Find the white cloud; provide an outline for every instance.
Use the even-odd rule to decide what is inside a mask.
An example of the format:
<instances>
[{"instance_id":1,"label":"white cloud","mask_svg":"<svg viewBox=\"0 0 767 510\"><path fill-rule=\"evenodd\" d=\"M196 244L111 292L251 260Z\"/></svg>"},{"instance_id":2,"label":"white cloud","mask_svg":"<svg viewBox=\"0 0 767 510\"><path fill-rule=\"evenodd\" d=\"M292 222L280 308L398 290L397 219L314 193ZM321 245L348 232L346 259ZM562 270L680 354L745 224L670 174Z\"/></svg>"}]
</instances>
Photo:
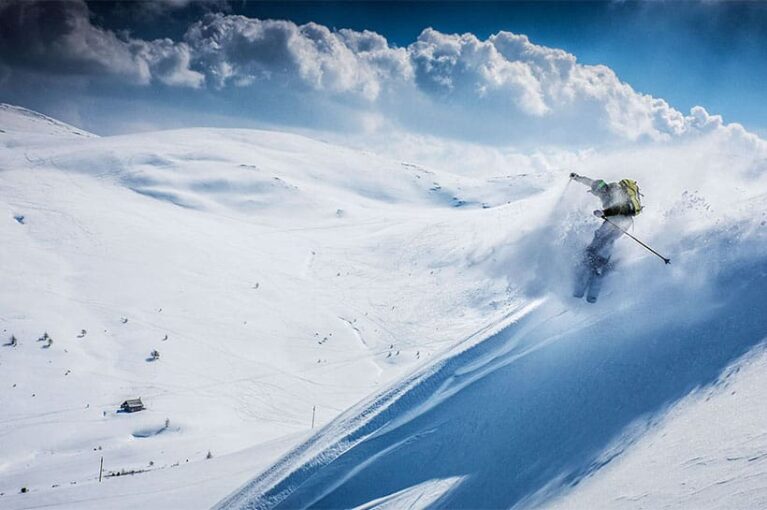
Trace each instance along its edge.
<instances>
[{"instance_id":1,"label":"white cloud","mask_svg":"<svg viewBox=\"0 0 767 510\"><path fill-rule=\"evenodd\" d=\"M93 24L86 4L81 0L63 2L7 2L0 5L0 50L6 83L14 70L51 75L79 75L146 86L157 82L170 87L213 88L217 96L257 104L248 111L264 122L283 122L366 131L394 129L500 145L515 143L597 145L615 142L662 141L725 129L734 137L749 138L744 129L696 106L687 117L665 101L636 91L605 65L582 65L567 51L534 44L526 36L502 31L483 40L472 34L446 34L427 27L408 47L394 47L382 36L371 31L335 30L313 22L302 25L282 20L265 20L208 12L187 28L183 42L164 38L150 41L116 33ZM277 97L290 105L280 110L264 103ZM169 0L170 7L184 7L187 0Z\"/></svg>"},{"instance_id":2,"label":"white cloud","mask_svg":"<svg viewBox=\"0 0 767 510\"><path fill-rule=\"evenodd\" d=\"M244 86L270 82L274 84L288 83L334 94L350 94L372 101L378 97L383 82L406 78L409 73L405 51L389 48L384 38L371 32L356 32L348 30L333 32L324 26L314 23L299 26L289 21L252 19L241 16L223 15L219 13L207 15L190 27L184 38L194 50L201 68L216 87L221 88L229 84Z\"/></svg>"},{"instance_id":3,"label":"white cloud","mask_svg":"<svg viewBox=\"0 0 767 510\"><path fill-rule=\"evenodd\" d=\"M184 43L175 43L169 39L159 39L151 42L139 41L132 41L130 45L133 53L140 61L145 63L148 75L166 85L199 88L204 84L205 78L201 73L190 69L191 54L188 46Z\"/></svg>"},{"instance_id":4,"label":"white cloud","mask_svg":"<svg viewBox=\"0 0 767 510\"><path fill-rule=\"evenodd\" d=\"M663 100L637 92L606 66L579 65L575 56L563 50L536 45L525 36L502 31L482 41L473 34L445 34L430 28L423 31L415 42L404 48L392 47L384 37L371 31L331 30L315 23L297 25L288 21L262 20L220 14L209 14L189 28L185 38L194 55L193 63L218 89L231 85L246 87L292 87L298 96L304 91L327 94L360 110L360 123L368 127L371 110L395 123L427 132L431 129L450 136L460 136L461 131L492 141L501 138L520 140L543 135L548 142L661 141L710 129L695 113L687 117Z\"/></svg>"},{"instance_id":5,"label":"white cloud","mask_svg":"<svg viewBox=\"0 0 767 510\"><path fill-rule=\"evenodd\" d=\"M474 97L482 101L499 101L513 107L514 104L524 114L534 116L545 115L549 109L545 102L541 88L541 82L535 76L529 63L521 60L510 60L504 57L490 40L482 41L472 34L456 35L444 34L432 29L425 29L416 42L408 47L408 52L415 69L417 85L427 92L442 95L454 95Z\"/></svg>"},{"instance_id":6,"label":"white cloud","mask_svg":"<svg viewBox=\"0 0 767 510\"><path fill-rule=\"evenodd\" d=\"M59 2L13 1L0 4L0 57L10 66L39 72L78 75L89 75L95 78L115 78L139 85L148 85L155 79L168 85L198 87L202 85L202 76L188 68L190 57L188 47L169 40L146 41L123 37L93 24L86 3L81 0L71 0Z\"/></svg>"}]
</instances>

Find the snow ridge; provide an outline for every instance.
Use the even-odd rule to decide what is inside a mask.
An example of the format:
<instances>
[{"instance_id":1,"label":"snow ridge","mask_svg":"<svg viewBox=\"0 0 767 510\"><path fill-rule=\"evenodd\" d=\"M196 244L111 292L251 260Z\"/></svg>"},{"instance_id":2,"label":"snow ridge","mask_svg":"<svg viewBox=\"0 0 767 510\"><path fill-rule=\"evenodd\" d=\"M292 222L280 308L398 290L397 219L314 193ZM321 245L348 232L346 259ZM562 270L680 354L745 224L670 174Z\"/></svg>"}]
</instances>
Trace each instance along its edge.
<instances>
[{"instance_id":1,"label":"snow ridge","mask_svg":"<svg viewBox=\"0 0 767 510\"><path fill-rule=\"evenodd\" d=\"M57 120L38 112L21 107L4 103L0 103L0 128L5 131L23 132L38 135L44 134L49 135L54 135L75 136L88 138L95 137L96 135Z\"/></svg>"},{"instance_id":2,"label":"snow ridge","mask_svg":"<svg viewBox=\"0 0 767 510\"><path fill-rule=\"evenodd\" d=\"M500 331L520 320L539 304L525 306L519 305L519 309L461 342L438 360L389 389L356 406L345 413L323 430L232 496L219 504L216 508L270 508L276 506L296 488L308 480L319 467L329 464L362 442L369 440L403 424L403 411L422 408L433 396L431 392L441 387L453 376L457 367L465 363L467 359L476 359L498 348L491 339ZM256 501L252 500L254 495L258 495ZM265 488L272 489L265 493Z\"/></svg>"}]
</instances>

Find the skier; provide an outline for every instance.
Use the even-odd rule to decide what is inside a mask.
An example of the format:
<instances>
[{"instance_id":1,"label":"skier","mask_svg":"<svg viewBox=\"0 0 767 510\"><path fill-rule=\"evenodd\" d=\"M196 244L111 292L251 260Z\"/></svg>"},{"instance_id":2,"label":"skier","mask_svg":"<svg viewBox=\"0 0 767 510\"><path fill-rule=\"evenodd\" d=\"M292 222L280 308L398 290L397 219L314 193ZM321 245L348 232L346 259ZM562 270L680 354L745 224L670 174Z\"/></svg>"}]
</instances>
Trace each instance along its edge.
<instances>
[{"instance_id":1,"label":"skier","mask_svg":"<svg viewBox=\"0 0 767 510\"><path fill-rule=\"evenodd\" d=\"M605 220L599 228L595 231L593 240L586 249L576 274L576 280L573 295L579 299L586 294L586 298L589 303L596 302L604 276L612 267L610 260L613 245L626 229L633 225L633 217L641 211L640 195L638 187L635 181L628 179L624 179L618 182L609 183L600 179L594 180L572 172L569 178L590 187L590 192L601 200L603 208L592 211L594 215Z\"/></svg>"}]
</instances>

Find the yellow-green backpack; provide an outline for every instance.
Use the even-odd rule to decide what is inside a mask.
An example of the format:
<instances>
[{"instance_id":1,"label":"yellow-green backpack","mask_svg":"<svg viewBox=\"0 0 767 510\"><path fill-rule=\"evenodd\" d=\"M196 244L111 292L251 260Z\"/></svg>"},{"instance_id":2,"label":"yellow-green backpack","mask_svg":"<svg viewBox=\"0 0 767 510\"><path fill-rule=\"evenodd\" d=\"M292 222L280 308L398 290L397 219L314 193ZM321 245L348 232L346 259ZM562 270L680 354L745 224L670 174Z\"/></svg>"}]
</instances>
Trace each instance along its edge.
<instances>
[{"instance_id":1,"label":"yellow-green backpack","mask_svg":"<svg viewBox=\"0 0 767 510\"><path fill-rule=\"evenodd\" d=\"M637 215L642 211L641 198L641 194L639 190L639 187L636 181L631 179L622 179L619 184L627 196L633 208L633 215Z\"/></svg>"}]
</instances>

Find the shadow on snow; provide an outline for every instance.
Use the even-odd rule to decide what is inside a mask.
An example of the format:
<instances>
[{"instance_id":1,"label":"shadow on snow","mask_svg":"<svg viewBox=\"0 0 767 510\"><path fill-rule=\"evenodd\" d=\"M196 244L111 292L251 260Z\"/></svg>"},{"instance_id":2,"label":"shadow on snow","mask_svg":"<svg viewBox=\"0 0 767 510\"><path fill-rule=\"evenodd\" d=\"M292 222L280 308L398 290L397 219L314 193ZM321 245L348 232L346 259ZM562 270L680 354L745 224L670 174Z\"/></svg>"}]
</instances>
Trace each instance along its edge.
<instances>
[{"instance_id":1,"label":"shadow on snow","mask_svg":"<svg viewBox=\"0 0 767 510\"><path fill-rule=\"evenodd\" d=\"M639 303L616 311L549 300L484 341L346 413L276 465L221 503L221 508L351 508L434 479L461 477L461 481L430 506L455 508L505 508L542 501L610 462L604 454L632 425L658 415L695 388L713 384L728 365L760 343L767 333L766 259L721 274L713 285L721 299L700 305L705 309L693 313L694 292L667 287Z\"/></svg>"}]
</instances>

